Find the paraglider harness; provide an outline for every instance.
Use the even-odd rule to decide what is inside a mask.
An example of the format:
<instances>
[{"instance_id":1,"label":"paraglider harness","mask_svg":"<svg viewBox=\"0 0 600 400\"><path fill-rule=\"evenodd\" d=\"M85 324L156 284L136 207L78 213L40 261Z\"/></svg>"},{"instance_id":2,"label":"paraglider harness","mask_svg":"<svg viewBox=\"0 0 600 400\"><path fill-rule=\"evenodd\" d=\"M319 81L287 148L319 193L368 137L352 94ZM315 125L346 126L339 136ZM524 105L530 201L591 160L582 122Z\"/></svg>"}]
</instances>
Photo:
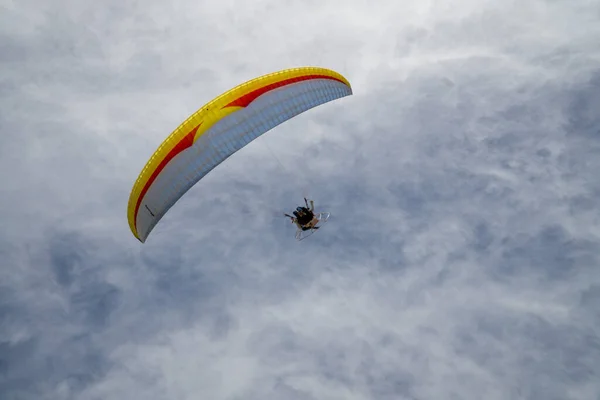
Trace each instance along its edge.
<instances>
[{"instance_id":1,"label":"paraglider harness","mask_svg":"<svg viewBox=\"0 0 600 400\"><path fill-rule=\"evenodd\" d=\"M309 227L305 225L307 225L311 222L314 217L314 213L311 211L306 207L297 207L296 211L293 212L293 213L297 220L299 225L300 225L302 230L307 230L312 229Z\"/></svg>"},{"instance_id":2,"label":"paraglider harness","mask_svg":"<svg viewBox=\"0 0 600 400\"><path fill-rule=\"evenodd\" d=\"M297 207L293 214L298 224L304 232L311 229L319 229L316 227L312 227L308 226L315 216L313 211L308 208L308 203L305 197L305 207ZM292 216L287 215L290 217Z\"/></svg>"},{"instance_id":3,"label":"paraglider harness","mask_svg":"<svg viewBox=\"0 0 600 400\"><path fill-rule=\"evenodd\" d=\"M323 224L327 223L330 216L330 212L324 212L314 213L314 204L312 199L310 209L306 197L305 200L306 207L297 207L295 211L293 211L293 216L288 214L284 214L285 216L290 218L296 225L298 229L295 236L298 241L301 241L315 233Z\"/></svg>"}]
</instances>

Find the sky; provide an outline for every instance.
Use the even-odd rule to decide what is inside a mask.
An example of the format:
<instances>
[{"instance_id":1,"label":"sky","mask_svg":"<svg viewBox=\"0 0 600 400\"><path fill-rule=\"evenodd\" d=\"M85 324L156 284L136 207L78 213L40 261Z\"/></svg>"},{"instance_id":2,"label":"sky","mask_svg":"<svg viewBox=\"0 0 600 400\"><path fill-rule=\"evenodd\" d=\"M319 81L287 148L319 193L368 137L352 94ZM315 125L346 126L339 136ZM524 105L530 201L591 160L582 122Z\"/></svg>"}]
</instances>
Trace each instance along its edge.
<instances>
[{"instance_id":1,"label":"sky","mask_svg":"<svg viewBox=\"0 0 600 400\"><path fill-rule=\"evenodd\" d=\"M600 2L596 0L424 0L386 1L336 0L170 1L0 0L0 397L4 400L115 400L119 399L172 400L382 400L469 399L600 400L600 127ZM286 122L241 150L198 183L170 210L143 245L129 231L126 213L130 190L146 161L166 136L201 105L243 81L277 70L306 65L326 67L342 73L352 84L354 95L318 107ZM280 216L301 204L303 195L315 200L316 210L332 212L329 223L312 237L297 243L294 226Z\"/></svg>"}]
</instances>

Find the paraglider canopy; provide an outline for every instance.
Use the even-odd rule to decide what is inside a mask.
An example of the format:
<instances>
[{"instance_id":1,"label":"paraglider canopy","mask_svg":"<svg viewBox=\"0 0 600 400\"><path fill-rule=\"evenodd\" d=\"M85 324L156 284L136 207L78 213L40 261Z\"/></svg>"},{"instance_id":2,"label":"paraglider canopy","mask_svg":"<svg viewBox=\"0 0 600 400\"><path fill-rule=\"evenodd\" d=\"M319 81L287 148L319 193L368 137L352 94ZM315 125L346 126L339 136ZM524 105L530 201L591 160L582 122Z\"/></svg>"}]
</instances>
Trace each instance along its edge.
<instances>
[{"instance_id":1,"label":"paraglider canopy","mask_svg":"<svg viewBox=\"0 0 600 400\"><path fill-rule=\"evenodd\" d=\"M279 71L250 80L220 95L199 109L170 134L149 159L133 186L128 205L128 221L133 235L144 243L152 230L169 209L197 182L226 159L255 139L276 126L314 107L352 94L351 86L343 76L332 70L316 67L302 67Z\"/></svg>"}]
</instances>

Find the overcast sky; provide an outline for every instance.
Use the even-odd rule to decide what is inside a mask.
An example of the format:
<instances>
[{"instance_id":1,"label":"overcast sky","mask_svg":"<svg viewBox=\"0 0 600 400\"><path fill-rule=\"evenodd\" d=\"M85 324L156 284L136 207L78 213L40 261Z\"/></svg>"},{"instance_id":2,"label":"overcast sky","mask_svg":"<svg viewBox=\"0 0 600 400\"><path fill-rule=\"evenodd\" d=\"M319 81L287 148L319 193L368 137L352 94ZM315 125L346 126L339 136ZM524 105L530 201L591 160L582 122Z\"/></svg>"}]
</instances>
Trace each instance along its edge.
<instances>
[{"instance_id":1,"label":"overcast sky","mask_svg":"<svg viewBox=\"0 0 600 400\"><path fill-rule=\"evenodd\" d=\"M600 398L600 2L596 0L478 0L328 1L254 0L248 1L0 0L0 398L4 400L123 400L372 400L479 399L591 400ZM355 95L318 107L280 126L237 153L189 191L141 245L128 230L126 211L131 187L148 158L172 130L207 101L245 80L284 68L306 65L326 66L343 74L352 84ZM294 226L280 215L300 205L304 194L315 200L317 209L333 213L329 224L311 238L297 243Z\"/></svg>"}]
</instances>

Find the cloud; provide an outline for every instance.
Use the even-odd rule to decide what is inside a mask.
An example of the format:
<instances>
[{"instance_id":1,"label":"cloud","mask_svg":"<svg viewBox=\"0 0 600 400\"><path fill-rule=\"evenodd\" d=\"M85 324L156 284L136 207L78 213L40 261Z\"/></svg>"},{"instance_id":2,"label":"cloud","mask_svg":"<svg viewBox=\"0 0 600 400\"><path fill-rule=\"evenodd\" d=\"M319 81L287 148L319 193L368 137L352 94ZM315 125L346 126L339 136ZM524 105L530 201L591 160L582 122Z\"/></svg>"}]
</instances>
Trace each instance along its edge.
<instances>
[{"instance_id":1,"label":"cloud","mask_svg":"<svg viewBox=\"0 0 600 400\"><path fill-rule=\"evenodd\" d=\"M8 2L0 19L0 128L0 397L64 399L281 399L586 399L598 397L600 368L598 247L599 91L597 3L581 1L461 2L250 2L91 2ZM352 82L355 95L302 114L236 154L189 191L141 245L131 236L125 216L129 191L143 164L167 134L200 105L236 84L257 75L296 65L320 65L340 71ZM278 215L296 206L304 194L314 198L317 206L333 212L330 224L310 239L297 244L292 225Z\"/></svg>"}]
</instances>

